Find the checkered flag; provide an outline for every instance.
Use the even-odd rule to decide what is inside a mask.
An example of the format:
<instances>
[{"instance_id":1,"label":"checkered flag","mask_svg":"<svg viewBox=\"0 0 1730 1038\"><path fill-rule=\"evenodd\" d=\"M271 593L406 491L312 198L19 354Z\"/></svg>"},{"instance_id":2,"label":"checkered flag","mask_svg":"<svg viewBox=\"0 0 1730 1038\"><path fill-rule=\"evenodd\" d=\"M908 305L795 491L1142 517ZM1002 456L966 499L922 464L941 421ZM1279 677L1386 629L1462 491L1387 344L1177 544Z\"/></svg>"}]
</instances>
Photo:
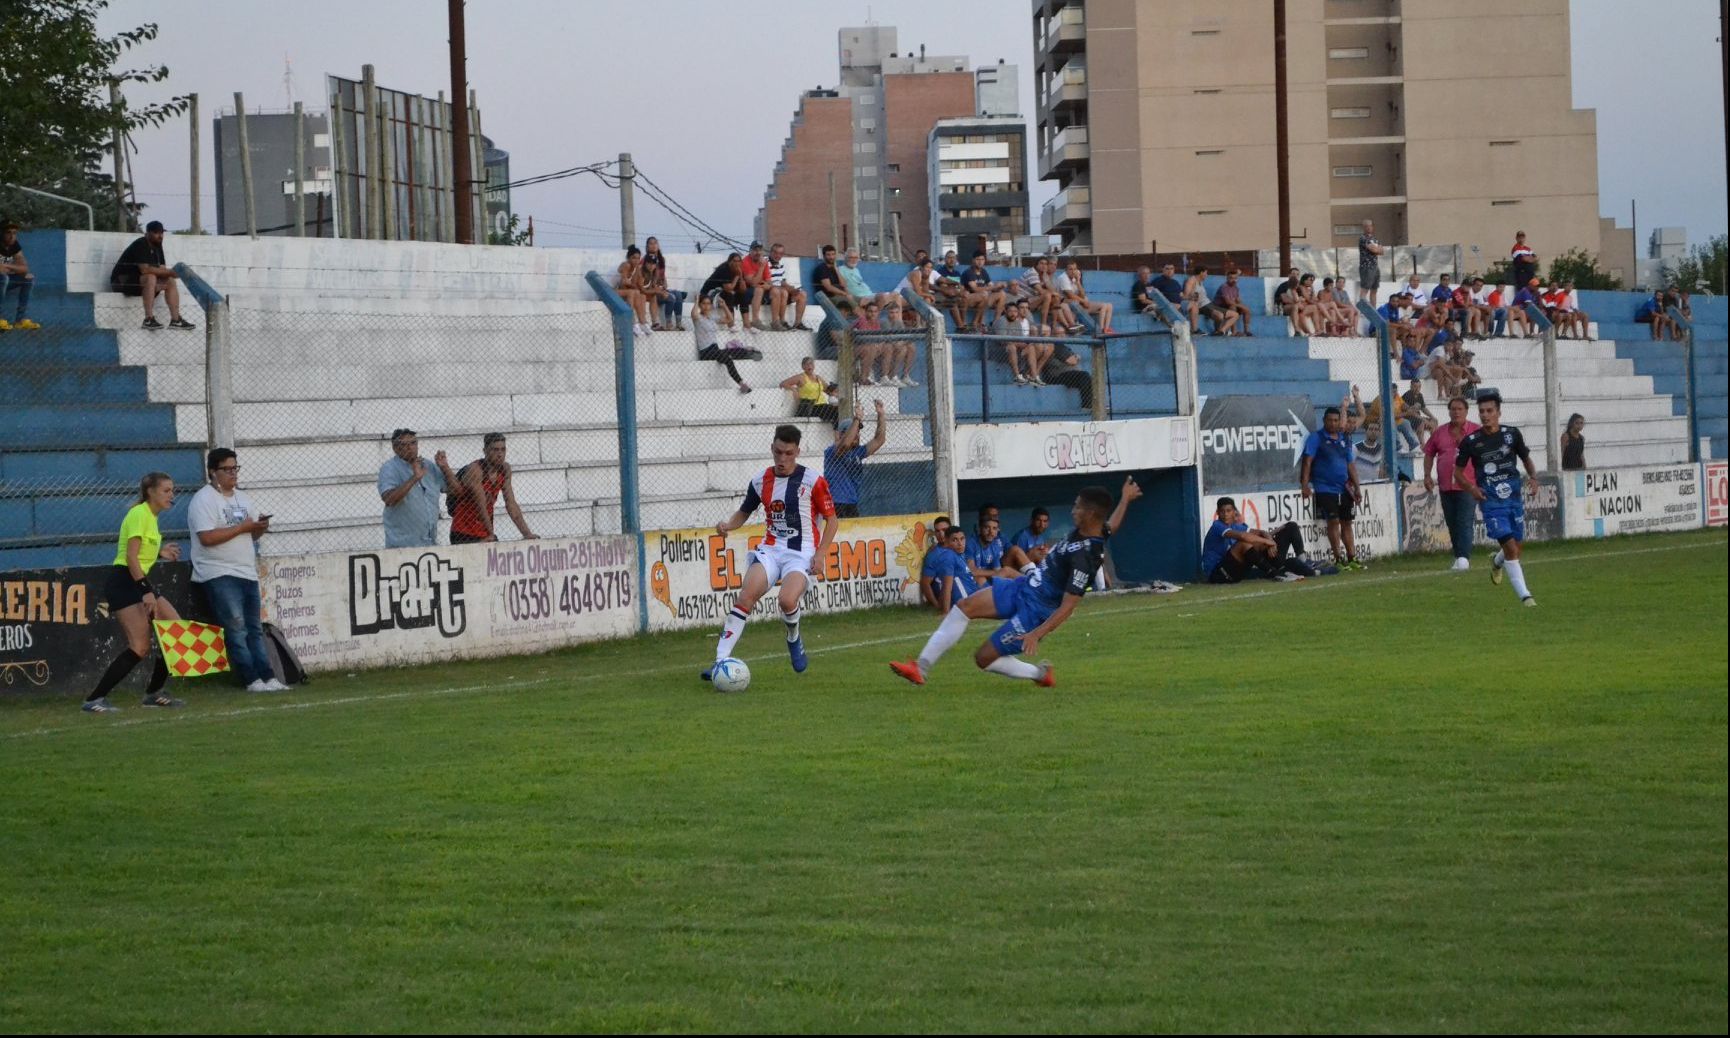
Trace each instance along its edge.
<instances>
[{"instance_id":1,"label":"checkered flag","mask_svg":"<svg viewBox=\"0 0 1730 1038\"><path fill-rule=\"evenodd\" d=\"M154 625L166 665L173 676L181 678L197 677L215 673L226 672L230 669L223 632L220 626L184 620L158 621Z\"/></svg>"}]
</instances>

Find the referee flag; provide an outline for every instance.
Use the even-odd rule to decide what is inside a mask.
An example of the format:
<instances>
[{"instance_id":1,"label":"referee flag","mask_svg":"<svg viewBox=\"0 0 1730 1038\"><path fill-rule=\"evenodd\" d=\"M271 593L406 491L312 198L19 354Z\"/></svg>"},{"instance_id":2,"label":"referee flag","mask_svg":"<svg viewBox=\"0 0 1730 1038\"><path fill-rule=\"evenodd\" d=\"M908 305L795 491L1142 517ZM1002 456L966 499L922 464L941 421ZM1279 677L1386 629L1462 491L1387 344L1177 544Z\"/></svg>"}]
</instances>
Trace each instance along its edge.
<instances>
[{"instance_id":1,"label":"referee flag","mask_svg":"<svg viewBox=\"0 0 1730 1038\"><path fill-rule=\"evenodd\" d=\"M223 632L220 626L185 620L158 621L154 625L166 665L174 676L184 678L226 672L230 669Z\"/></svg>"}]
</instances>

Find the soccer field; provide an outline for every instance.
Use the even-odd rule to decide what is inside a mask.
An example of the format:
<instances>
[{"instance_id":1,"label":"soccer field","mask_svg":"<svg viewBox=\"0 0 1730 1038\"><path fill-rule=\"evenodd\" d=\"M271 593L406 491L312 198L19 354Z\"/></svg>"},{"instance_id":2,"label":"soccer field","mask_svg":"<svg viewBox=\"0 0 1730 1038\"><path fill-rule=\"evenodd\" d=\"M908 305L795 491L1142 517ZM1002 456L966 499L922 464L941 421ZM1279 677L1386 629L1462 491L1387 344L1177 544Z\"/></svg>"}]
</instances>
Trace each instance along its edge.
<instances>
[{"instance_id":1,"label":"soccer field","mask_svg":"<svg viewBox=\"0 0 1730 1038\"><path fill-rule=\"evenodd\" d=\"M1304 582L1091 598L1041 649L1057 666L1053 691L976 672L967 656L991 628L980 621L922 689L900 682L883 664L917 652L936 617L900 609L807 620L810 672L790 673L777 624L753 624L740 647L756 675L746 694L719 696L697 680L713 631L599 644L546 656L333 676L283 697L258 697L181 682L184 711L87 716L68 699L0 698L0 1031L913 1030L1726 1031L1727 1021L1727 567L1725 531L1531 546L1532 610L1477 569L1449 575L1442 559L1392 559L1365 573Z\"/></svg>"}]
</instances>

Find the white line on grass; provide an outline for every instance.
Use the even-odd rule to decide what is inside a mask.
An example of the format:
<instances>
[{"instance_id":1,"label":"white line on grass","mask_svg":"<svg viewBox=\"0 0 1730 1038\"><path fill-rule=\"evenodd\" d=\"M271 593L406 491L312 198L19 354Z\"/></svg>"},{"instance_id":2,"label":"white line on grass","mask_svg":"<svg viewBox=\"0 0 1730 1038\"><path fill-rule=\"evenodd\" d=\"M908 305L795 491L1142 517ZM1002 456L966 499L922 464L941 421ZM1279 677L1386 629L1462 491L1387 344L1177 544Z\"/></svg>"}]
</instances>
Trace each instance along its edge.
<instances>
[{"instance_id":1,"label":"white line on grass","mask_svg":"<svg viewBox=\"0 0 1730 1038\"><path fill-rule=\"evenodd\" d=\"M294 702L278 702L225 710L204 711L34 729L5 734L7 740L77 732L179 722L222 720L258 714L477 693L502 692L530 688L554 682L572 683L691 671L694 665L687 663L626 671L548 676L539 678ZM1455 575L1451 569L1396 573L1323 583L1297 582L1277 585L1260 590L1201 600L1187 599L1184 605L1200 608L1293 593L1309 593ZM1704 544L1673 545L1533 558L1529 564L1581 562L1730 545L1730 539ZM1086 618L1158 607L1167 596L1134 595L1135 601L1103 604L1087 610ZM817 647L808 650L808 655L820 655L909 641L921 636L913 633ZM781 659L781 652L746 657L747 663Z\"/></svg>"}]
</instances>

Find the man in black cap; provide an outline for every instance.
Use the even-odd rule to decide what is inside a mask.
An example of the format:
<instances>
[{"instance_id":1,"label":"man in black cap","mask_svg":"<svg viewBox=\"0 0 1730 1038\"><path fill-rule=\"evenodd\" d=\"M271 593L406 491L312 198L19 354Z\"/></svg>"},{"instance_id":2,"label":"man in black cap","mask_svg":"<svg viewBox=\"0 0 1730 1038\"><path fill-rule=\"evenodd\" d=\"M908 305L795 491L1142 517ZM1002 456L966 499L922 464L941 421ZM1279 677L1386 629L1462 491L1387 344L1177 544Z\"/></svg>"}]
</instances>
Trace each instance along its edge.
<instances>
[{"instance_id":1,"label":"man in black cap","mask_svg":"<svg viewBox=\"0 0 1730 1038\"><path fill-rule=\"evenodd\" d=\"M177 276L166 263L162 245L165 234L163 223L152 220L146 227L146 233L128 246L115 265L110 276L111 288L125 295L142 298L145 314L142 327L149 330L160 330L163 326L154 316L155 297L160 294L166 298L171 318L168 327L179 329L194 329L194 325L182 318L179 311Z\"/></svg>"}]
</instances>

